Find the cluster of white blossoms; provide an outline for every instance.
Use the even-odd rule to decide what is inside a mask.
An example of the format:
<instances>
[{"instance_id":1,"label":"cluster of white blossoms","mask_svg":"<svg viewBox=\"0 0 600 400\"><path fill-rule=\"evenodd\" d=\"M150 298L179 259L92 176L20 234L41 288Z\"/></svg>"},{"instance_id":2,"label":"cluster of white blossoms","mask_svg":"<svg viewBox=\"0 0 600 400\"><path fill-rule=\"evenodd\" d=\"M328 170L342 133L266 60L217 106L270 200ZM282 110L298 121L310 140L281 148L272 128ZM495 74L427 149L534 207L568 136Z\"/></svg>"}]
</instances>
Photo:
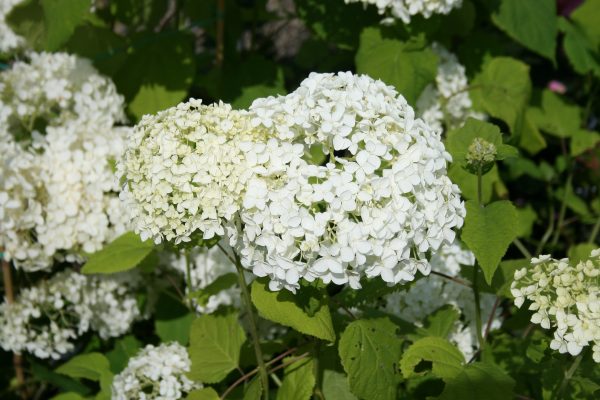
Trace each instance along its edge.
<instances>
[{"instance_id":1,"label":"cluster of white blossoms","mask_svg":"<svg viewBox=\"0 0 600 400\"><path fill-rule=\"evenodd\" d=\"M271 290L297 290L300 278L360 287L359 278L379 276L390 284L412 281L419 270L426 275L429 271L428 257L443 245L453 243L456 229L462 227L465 211L458 187L452 184L446 174L447 163L451 160L437 132L432 131L423 121L414 117L414 111L393 88L371 78L350 73L326 74L313 73L290 95L255 100L249 111L238 111L223 103L208 106L192 100L152 116L145 116L135 128L118 172L126 180L121 196L132 215L134 228L144 239L151 237L158 243L164 240L176 243L225 235L240 254L242 265L260 277L269 276ZM315 150L327 154L330 161L325 165L315 164L309 154Z\"/></svg>"},{"instance_id":2,"label":"cluster of white blossoms","mask_svg":"<svg viewBox=\"0 0 600 400\"><path fill-rule=\"evenodd\" d=\"M179 271L185 276L187 273L187 267L186 263L190 262L191 288L186 286L186 294L202 289L214 282L220 277L232 273L236 274L236 269L232 261L216 246L209 249L205 248L196 248L188 255L189 261L186 261L186 255L176 256L171 256L169 260L169 265ZM236 284L235 286L220 291L207 299L205 304L195 304L196 311L201 314L208 314L213 312L222 305L227 306L232 305L237 307L240 303L240 291Z\"/></svg>"},{"instance_id":3,"label":"cluster of white blossoms","mask_svg":"<svg viewBox=\"0 0 600 400\"><path fill-rule=\"evenodd\" d=\"M378 9L379 14L383 15L389 12L393 18L402 20L406 24L410 23L412 17L419 14L426 18L428 18L435 14L449 14L453 9L461 7L463 0L344 0L346 4L361 2L367 5L375 5Z\"/></svg>"},{"instance_id":4,"label":"cluster of white blossoms","mask_svg":"<svg viewBox=\"0 0 600 400\"><path fill-rule=\"evenodd\" d=\"M129 359L127 366L122 372L115 376L112 386L112 400L119 400L173 400L184 398L186 394L195 389L202 388L201 384L191 381L185 374L190 371L191 363L186 348L177 343L168 343L157 346L149 345L139 351L137 355Z\"/></svg>"},{"instance_id":5,"label":"cluster of white blossoms","mask_svg":"<svg viewBox=\"0 0 600 400\"><path fill-rule=\"evenodd\" d=\"M0 130L0 140L12 136L18 140L28 139L30 134L41 126L58 126L68 122L73 122L106 126L112 126L116 122L124 122L124 98L117 93L115 85L110 79L99 74L89 60L65 53L36 53L32 52L27 55L28 61L18 61L12 64L11 68L0 74L0 120L2 126Z\"/></svg>"},{"instance_id":6,"label":"cluster of white blossoms","mask_svg":"<svg viewBox=\"0 0 600 400\"><path fill-rule=\"evenodd\" d=\"M593 359L600 364L600 249L594 249L587 260L583 260L574 265L570 264L568 259L554 259L547 255L542 255L538 258L532 258L530 268L524 268L516 271L510 291L515 298L515 305L520 308L526 300L530 301L529 310L534 311L530 321L546 329L554 328L554 337L549 347L562 353L568 352L572 355L578 355L585 346L593 345Z\"/></svg>"},{"instance_id":7,"label":"cluster of white blossoms","mask_svg":"<svg viewBox=\"0 0 600 400\"><path fill-rule=\"evenodd\" d=\"M25 39L19 36L7 25L6 17L18 3L20 3L24 0L2 0L0 3L0 53L8 53L24 45Z\"/></svg>"},{"instance_id":8,"label":"cluster of white blossoms","mask_svg":"<svg viewBox=\"0 0 600 400\"><path fill-rule=\"evenodd\" d=\"M372 277L380 276L387 283L394 284L412 281L417 271L429 274L428 253L435 253L443 243L452 243L455 238L454 229L462 226L465 211L458 187L452 184L446 174L446 167L451 158L445 150L438 133L431 130L422 120L414 118L414 111L392 87L364 75L358 76L350 73L324 74L313 73L290 95L256 100L249 110L256 114L252 124L276 128L279 140L301 144L307 152L314 146L321 147L330 159L325 166L311 164L302 158L295 158L287 167L285 179L254 177L248 187L241 216L243 227L240 249L242 265L258 276L269 276L271 290L298 289L300 277L310 281L321 279L324 283L346 284L359 289L361 276Z\"/></svg>"},{"instance_id":9,"label":"cluster of white blossoms","mask_svg":"<svg viewBox=\"0 0 600 400\"><path fill-rule=\"evenodd\" d=\"M36 285L22 290L15 302L10 304L6 302L0 304L0 345L4 350L16 353L28 352L39 358L47 358L58 359L75 349L75 340L90 330L97 332L102 339L120 336L128 331L132 323L141 317L142 313L137 303L135 289L141 287L142 278L134 272L108 276L88 276L69 270L55 274L50 280L40 282Z\"/></svg>"},{"instance_id":10,"label":"cluster of white blossoms","mask_svg":"<svg viewBox=\"0 0 600 400\"><path fill-rule=\"evenodd\" d=\"M94 252L126 230L127 219L118 196L120 185L114 174L114 164L123 151L129 128L112 126L123 117L123 98L117 94L114 86L108 79L98 75L88 62L62 53L51 54L31 54L32 64L15 63L12 69L0 74L0 113L3 117L0 139L2 158L0 162L0 246L4 249L5 257L17 267L29 271L50 269L55 259L81 263L84 254ZM37 117L45 119L41 127L37 127Z\"/></svg>"},{"instance_id":11,"label":"cluster of white blossoms","mask_svg":"<svg viewBox=\"0 0 600 400\"><path fill-rule=\"evenodd\" d=\"M450 129L461 127L469 117L479 119L484 119L485 115L473 110L473 105L468 92L469 87L464 66L459 63L457 57L438 43L432 43L432 50L439 56L439 62L435 84L429 84L421 94L416 103L416 111L418 116L424 119L427 124L435 130L441 132L443 128Z\"/></svg>"},{"instance_id":12,"label":"cluster of white blossoms","mask_svg":"<svg viewBox=\"0 0 600 400\"><path fill-rule=\"evenodd\" d=\"M252 127L249 113L232 109L229 104L202 105L200 100L192 100L154 115L146 115L134 129L124 156L118 167L119 173L126 181L121 197L130 212L135 230L145 239L151 237L157 243L166 240L178 243L191 241L194 233L200 232L203 239L212 239L215 235L224 236L227 231L235 230L234 219L240 209L245 190L252 177L257 174L272 175L285 171L285 166L296 152L292 144L269 140L269 130L259 127Z\"/></svg>"},{"instance_id":13,"label":"cluster of white blossoms","mask_svg":"<svg viewBox=\"0 0 600 400\"><path fill-rule=\"evenodd\" d=\"M386 296L384 300L384 308L387 312L420 326L426 317L444 305L451 305L461 312L461 319L456 322L454 329L450 335L450 340L455 343L468 360L472 357L477 347L477 337L475 317L476 313L472 288L434 274L426 279L419 280L407 290L396 292ZM431 260L432 270L454 277L459 277L461 266L474 266L475 258L472 252L462 249L458 241L452 244L443 246L437 254L433 256ZM482 317L486 320L494 310L495 296L491 294L483 293L480 299ZM500 310L496 308L490 329L497 329L501 326Z\"/></svg>"}]
</instances>

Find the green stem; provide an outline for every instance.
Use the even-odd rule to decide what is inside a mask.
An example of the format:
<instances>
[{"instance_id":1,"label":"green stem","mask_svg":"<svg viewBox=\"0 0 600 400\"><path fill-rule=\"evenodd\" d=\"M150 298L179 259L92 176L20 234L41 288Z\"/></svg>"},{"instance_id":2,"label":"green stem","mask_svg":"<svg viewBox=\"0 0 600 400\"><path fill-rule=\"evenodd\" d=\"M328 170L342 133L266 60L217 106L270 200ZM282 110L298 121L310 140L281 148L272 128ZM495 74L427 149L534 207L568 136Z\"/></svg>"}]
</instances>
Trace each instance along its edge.
<instances>
[{"instance_id":1,"label":"green stem","mask_svg":"<svg viewBox=\"0 0 600 400\"><path fill-rule=\"evenodd\" d=\"M267 370L264 361L259 339L256 316L254 312L249 291L244 274L244 270L241 264L239 257L234 252L235 264L238 274L239 285L242 292L242 297L246 307L249 321L250 321L250 331L254 347L255 354L257 361L260 376L263 388L263 399L268 400L269 396L269 382Z\"/></svg>"},{"instance_id":2,"label":"green stem","mask_svg":"<svg viewBox=\"0 0 600 400\"><path fill-rule=\"evenodd\" d=\"M550 187L548 185L547 190L547 197L550 201L549 214L549 221L548 226L543 236L536 249L535 254L537 255L541 254L541 253L552 234L554 229L554 214L555 210L553 201L552 200L552 195Z\"/></svg>"},{"instance_id":3,"label":"green stem","mask_svg":"<svg viewBox=\"0 0 600 400\"><path fill-rule=\"evenodd\" d=\"M326 400L322 392L321 385L321 379L319 362L320 348L320 341L317 339L315 339L315 344L313 358L313 373L315 377L314 397L320 400Z\"/></svg>"},{"instance_id":4,"label":"green stem","mask_svg":"<svg viewBox=\"0 0 600 400\"><path fill-rule=\"evenodd\" d=\"M552 241L551 242L552 248L557 244L563 227L564 219L566 211L566 205L567 197L571 188L573 174L571 171L568 176L562 201L557 224Z\"/></svg>"},{"instance_id":5,"label":"green stem","mask_svg":"<svg viewBox=\"0 0 600 400\"><path fill-rule=\"evenodd\" d=\"M188 306L190 310L195 311L195 307L194 306L193 301L190 295L193 291L191 273L191 266L190 255L187 249L184 253L186 268L185 277L187 289L187 295L186 295Z\"/></svg>"},{"instance_id":6,"label":"green stem","mask_svg":"<svg viewBox=\"0 0 600 400\"><path fill-rule=\"evenodd\" d=\"M479 265L475 264L473 268L473 288L475 304L475 317L476 323L477 337L479 345L479 351L483 356L483 352L485 341L482 331L483 328L482 323L481 312L480 295L477 282L478 276Z\"/></svg>"},{"instance_id":7,"label":"green stem","mask_svg":"<svg viewBox=\"0 0 600 400\"><path fill-rule=\"evenodd\" d=\"M481 207L483 207L483 203L482 184L482 169L480 165L478 169L477 180L477 190L478 202Z\"/></svg>"},{"instance_id":8,"label":"green stem","mask_svg":"<svg viewBox=\"0 0 600 400\"><path fill-rule=\"evenodd\" d=\"M558 389L553 397L558 399L562 398L562 395L568 384L568 383L576 371L580 364L582 360L583 356L583 352L577 356L568 370L566 371Z\"/></svg>"},{"instance_id":9,"label":"green stem","mask_svg":"<svg viewBox=\"0 0 600 400\"><path fill-rule=\"evenodd\" d=\"M518 248L525 258L529 259L533 258L531 254L522 242L517 238L516 237L513 241L513 244Z\"/></svg>"},{"instance_id":10,"label":"green stem","mask_svg":"<svg viewBox=\"0 0 600 400\"><path fill-rule=\"evenodd\" d=\"M588 243L593 244L594 244L600 231L600 217L599 217L594 226L590 235L589 240L588 238Z\"/></svg>"}]
</instances>

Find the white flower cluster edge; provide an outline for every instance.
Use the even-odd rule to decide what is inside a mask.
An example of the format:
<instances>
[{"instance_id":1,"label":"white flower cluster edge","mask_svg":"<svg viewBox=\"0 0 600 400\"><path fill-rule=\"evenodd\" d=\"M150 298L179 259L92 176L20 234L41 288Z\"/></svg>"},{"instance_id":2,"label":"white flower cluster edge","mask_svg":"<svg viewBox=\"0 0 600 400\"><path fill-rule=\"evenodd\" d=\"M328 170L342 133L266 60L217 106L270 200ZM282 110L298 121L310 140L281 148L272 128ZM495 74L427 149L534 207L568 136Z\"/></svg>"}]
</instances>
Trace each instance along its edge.
<instances>
[{"instance_id":1,"label":"white flower cluster edge","mask_svg":"<svg viewBox=\"0 0 600 400\"><path fill-rule=\"evenodd\" d=\"M421 15L425 18L429 18L435 14L448 14L454 9L461 8L463 0L344 0L346 4L362 2L365 6L372 5L376 6L380 15L384 15L389 13L391 17L385 19L384 22L391 22L396 18L407 24L411 23L411 18L417 15Z\"/></svg>"}]
</instances>

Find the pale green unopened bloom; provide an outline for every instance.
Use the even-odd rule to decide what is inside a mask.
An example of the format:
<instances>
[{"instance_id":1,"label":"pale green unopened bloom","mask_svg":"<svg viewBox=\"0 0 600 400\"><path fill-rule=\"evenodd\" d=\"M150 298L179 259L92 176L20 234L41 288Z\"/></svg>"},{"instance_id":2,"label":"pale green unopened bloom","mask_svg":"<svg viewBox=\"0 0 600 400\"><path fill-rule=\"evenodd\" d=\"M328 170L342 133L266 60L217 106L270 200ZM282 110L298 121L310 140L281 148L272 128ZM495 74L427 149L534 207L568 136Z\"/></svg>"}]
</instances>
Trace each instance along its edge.
<instances>
[{"instance_id":1,"label":"pale green unopened bloom","mask_svg":"<svg viewBox=\"0 0 600 400\"><path fill-rule=\"evenodd\" d=\"M468 169L474 172L479 171L485 172L491 168L495 160L496 160L497 150L495 145L479 137L474 139L468 149L468 151L465 157Z\"/></svg>"}]
</instances>

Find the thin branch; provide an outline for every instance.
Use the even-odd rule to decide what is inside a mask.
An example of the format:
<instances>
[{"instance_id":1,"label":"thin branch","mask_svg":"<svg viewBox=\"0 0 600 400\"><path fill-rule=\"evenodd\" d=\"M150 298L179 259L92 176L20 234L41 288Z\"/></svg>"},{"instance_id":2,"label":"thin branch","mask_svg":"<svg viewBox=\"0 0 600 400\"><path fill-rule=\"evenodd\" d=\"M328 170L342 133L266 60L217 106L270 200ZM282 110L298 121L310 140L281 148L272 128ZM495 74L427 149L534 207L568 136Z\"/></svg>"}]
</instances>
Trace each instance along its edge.
<instances>
[{"instance_id":1,"label":"thin branch","mask_svg":"<svg viewBox=\"0 0 600 400\"><path fill-rule=\"evenodd\" d=\"M459 278L453 277L444 273L437 271L431 270L431 272L430 273L444 278L452 281L461 285L463 285L467 287L471 287L470 283Z\"/></svg>"},{"instance_id":2,"label":"thin branch","mask_svg":"<svg viewBox=\"0 0 600 400\"><path fill-rule=\"evenodd\" d=\"M330 299L339 307L349 315L352 319L357 320L358 318L345 306L339 302L334 298Z\"/></svg>"},{"instance_id":3,"label":"thin branch","mask_svg":"<svg viewBox=\"0 0 600 400\"><path fill-rule=\"evenodd\" d=\"M175 17L177 10L177 0L169 0L169 1L166 12L165 13L154 30L157 33L163 30L166 25Z\"/></svg>"},{"instance_id":4,"label":"thin branch","mask_svg":"<svg viewBox=\"0 0 600 400\"><path fill-rule=\"evenodd\" d=\"M13 304L15 298L14 293L14 289L10 263L3 257L3 249L0 249L0 254L3 276L3 281L5 292L5 296L7 304ZM22 355L15 353L13 355L13 364L17 381L20 386L24 385L25 377ZM21 393L23 398L27 398L27 391L25 387Z\"/></svg>"},{"instance_id":5,"label":"thin branch","mask_svg":"<svg viewBox=\"0 0 600 400\"><path fill-rule=\"evenodd\" d=\"M529 259L533 258L531 254L522 242L517 238L516 237L513 241L513 243L519 250L523 255L525 258Z\"/></svg>"},{"instance_id":6,"label":"thin branch","mask_svg":"<svg viewBox=\"0 0 600 400\"><path fill-rule=\"evenodd\" d=\"M499 306L501 299L497 296L487 321L485 330L484 335L484 339L487 339L488 335L489 335L495 314L498 306Z\"/></svg>"}]
</instances>

